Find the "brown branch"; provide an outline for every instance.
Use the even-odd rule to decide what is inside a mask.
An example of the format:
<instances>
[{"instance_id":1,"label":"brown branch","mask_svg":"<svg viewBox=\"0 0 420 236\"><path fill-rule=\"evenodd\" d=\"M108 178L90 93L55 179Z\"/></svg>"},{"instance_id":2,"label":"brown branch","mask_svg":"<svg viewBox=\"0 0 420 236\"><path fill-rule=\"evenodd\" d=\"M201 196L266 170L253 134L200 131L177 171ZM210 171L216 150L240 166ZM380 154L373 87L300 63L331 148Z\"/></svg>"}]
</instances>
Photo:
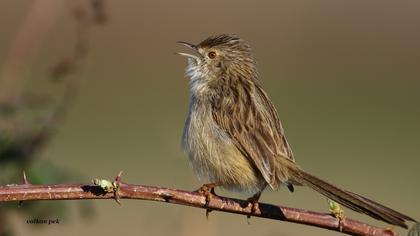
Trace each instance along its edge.
<instances>
[{"instance_id":1,"label":"brown branch","mask_svg":"<svg viewBox=\"0 0 420 236\"><path fill-rule=\"evenodd\" d=\"M257 211L251 213L251 206L247 201L217 196L212 197L206 205L206 198L203 194L193 191L188 191L151 186L128 184L121 181L121 174L118 175L114 183L117 187L116 192L107 193L100 187L96 185L72 184L44 185L33 185L29 183L24 172L23 180L25 184L0 186L0 202L15 201L21 202L31 200L70 200L93 199L127 199L135 199L156 201L177 204L206 209L233 213L290 222L318 227L353 235L364 235L368 236L389 235L398 235L391 230L376 227L352 219L344 218L340 220L330 214L310 211L282 206L260 203Z\"/></svg>"}]
</instances>

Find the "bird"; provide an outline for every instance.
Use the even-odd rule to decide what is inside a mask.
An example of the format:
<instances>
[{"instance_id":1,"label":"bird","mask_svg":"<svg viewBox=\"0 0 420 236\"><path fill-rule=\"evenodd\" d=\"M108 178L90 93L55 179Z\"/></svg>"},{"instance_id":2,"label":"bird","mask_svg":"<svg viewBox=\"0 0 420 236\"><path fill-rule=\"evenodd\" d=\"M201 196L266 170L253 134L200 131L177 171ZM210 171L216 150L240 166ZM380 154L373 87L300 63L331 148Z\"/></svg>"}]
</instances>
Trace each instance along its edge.
<instances>
[{"instance_id":1,"label":"bird","mask_svg":"<svg viewBox=\"0 0 420 236\"><path fill-rule=\"evenodd\" d=\"M256 211L258 207L258 201L262 193L267 187L274 190L283 185L293 192L295 186L307 186L328 198L348 208L393 225L407 228L406 220L416 222L413 218L360 195L336 186L307 172L296 163L291 147L286 138L277 110L260 83L256 62L250 44L246 41L233 34L221 34L211 36L196 44L181 41L177 42L188 48L191 52L179 52L178 54L187 58L185 73L189 80L190 99L188 113L183 132L182 142L192 168L199 178L209 181L198 190L205 194L207 201L215 194L214 187L221 187L229 190L247 193L252 195L247 201L252 204L252 211Z\"/></svg>"}]
</instances>

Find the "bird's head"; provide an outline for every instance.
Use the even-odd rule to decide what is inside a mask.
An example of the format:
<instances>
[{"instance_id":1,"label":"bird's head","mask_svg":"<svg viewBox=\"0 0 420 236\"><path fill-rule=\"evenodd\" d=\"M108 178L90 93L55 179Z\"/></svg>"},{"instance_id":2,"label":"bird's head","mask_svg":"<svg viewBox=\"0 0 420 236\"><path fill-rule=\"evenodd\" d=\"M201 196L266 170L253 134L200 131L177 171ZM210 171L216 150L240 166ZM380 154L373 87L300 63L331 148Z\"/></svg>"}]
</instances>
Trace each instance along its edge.
<instances>
[{"instance_id":1,"label":"bird's head","mask_svg":"<svg viewBox=\"0 0 420 236\"><path fill-rule=\"evenodd\" d=\"M177 42L189 48L193 52L191 53L181 52L177 54L188 58L188 66L186 72L193 80L202 80L202 82L207 82L222 79L228 77L232 78L236 77L251 78L255 79L257 74L255 61L253 57L250 45L245 41L234 35L222 34L209 37L197 45L181 41Z\"/></svg>"}]
</instances>

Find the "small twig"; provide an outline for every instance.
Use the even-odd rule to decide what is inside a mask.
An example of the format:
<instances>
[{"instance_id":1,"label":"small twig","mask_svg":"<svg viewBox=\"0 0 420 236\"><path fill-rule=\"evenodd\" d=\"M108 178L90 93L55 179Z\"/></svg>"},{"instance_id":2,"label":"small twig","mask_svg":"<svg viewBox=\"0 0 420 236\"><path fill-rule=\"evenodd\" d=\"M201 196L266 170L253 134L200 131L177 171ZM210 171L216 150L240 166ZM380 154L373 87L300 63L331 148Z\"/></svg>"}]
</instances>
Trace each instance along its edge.
<instances>
[{"instance_id":1,"label":"small twig","mask_svg":"<svg viewBox=\"0 0 420 236\"><path fill-rule=\"evenodd\" d=\"M121 175L119 174L116 179L118 186L117 192L106 192L100 187L95 185L73 184L43 185L30 185L26 178L25 184L15 185L0 186L0 202L13 201L44 200L70 200L93 199L115 199L115 195L120 199L134 199L147 200L171 203L200 208L233 213L290 222L318 227L353 235L379 236L380 235L398 235L393 231L373 226L354 220L347 218L340 221L329 213L320 213L306 210L268 204L260 203L258 211L252 212L252 207L247 201L225 197L213 196L206 206L206 197L202 194L195 192L151 186L128 184L121 181Z\"/></svg>"}]
</instances>

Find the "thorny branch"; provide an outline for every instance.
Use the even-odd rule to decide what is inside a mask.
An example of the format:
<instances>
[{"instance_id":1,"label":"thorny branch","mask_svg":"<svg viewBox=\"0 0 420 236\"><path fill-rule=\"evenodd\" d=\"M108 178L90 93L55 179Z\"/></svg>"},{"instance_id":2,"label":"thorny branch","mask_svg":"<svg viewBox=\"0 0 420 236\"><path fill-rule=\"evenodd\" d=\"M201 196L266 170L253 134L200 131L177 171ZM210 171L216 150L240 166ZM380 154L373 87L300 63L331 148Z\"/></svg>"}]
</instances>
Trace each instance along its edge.
<instances>
[{"instance_id":1,"label":"thorny branch","mask_svg":"<svg viewBox=\"0 0 420 236\"><path fill-rule=\"evenodd\" d=\"M385 235L398 235L391 230L372 226L362 222L346 218L340 220L330 214L316 212L300 209L261 203L258 210L254 212L251 211L252 206L247 201L236 199L217 196L213 196L206 204L206 196L196 191L188 191L152 186L139 185L124 183L121 179L121 171L113 183L115 187L115 192L109 192L97 185L87 184L68 184L46 185L33 185L28 182L25 172L23 176L23 184L0 186L0 202L17 201L20 203L30 200L70 200L93 199L114 199L118 201L121 199L137 199L171 203L212 210L277 220L319 227L352 235L374 236Z\"/></svg>"}]
</instances>

